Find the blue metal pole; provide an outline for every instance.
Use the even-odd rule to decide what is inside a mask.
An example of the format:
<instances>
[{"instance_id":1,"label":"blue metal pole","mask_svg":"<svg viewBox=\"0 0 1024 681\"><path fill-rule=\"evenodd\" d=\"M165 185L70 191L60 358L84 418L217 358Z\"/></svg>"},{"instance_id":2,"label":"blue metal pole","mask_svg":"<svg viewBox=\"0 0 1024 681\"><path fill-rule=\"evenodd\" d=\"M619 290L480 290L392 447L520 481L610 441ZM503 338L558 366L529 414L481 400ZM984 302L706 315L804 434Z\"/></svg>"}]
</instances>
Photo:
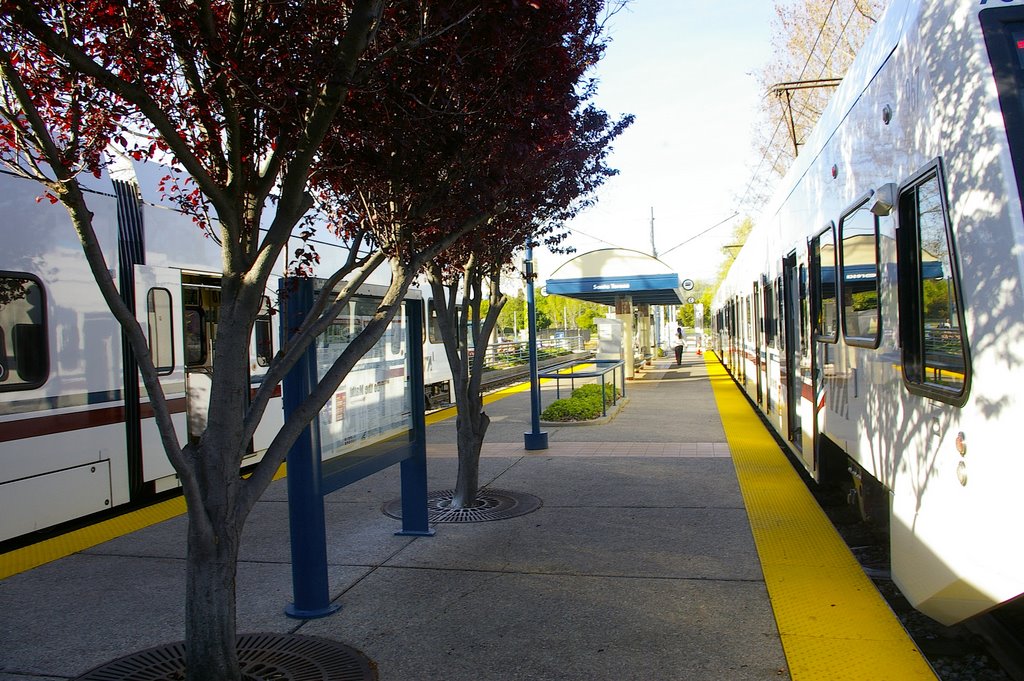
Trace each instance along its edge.
<instances>
[{"instance_id":1,"label":"blue metal pole","mask_svg":"<svg viewBox=\"0 0 1024 681\"><path fill-rule=\"evenodd\" d=\"M285 608L287 616L302 619L323 617L336 611L342 606L330 602L327 571L326 534L322 482L321 457L318 422L315 418L306 428L289 451L287 458L287 478L294 602ZM280 279L279 296L284 312L280 333L283 346L293 330L297 329L312 306L314 295L312 279ZM282 401L286 421L304 401L318 380L316 368L316 344L313 343L284 379L282 386Z\"/></svg>"},{"instance_id":2,"label":"blue metal pole","mask_svg":"<svg viewBox=\"0 0 1024 681\"><path fill-rule=\"evenodd\" d=\"M535 297L534 290L534 280L536 276L533 260L532 242L528 238L526 245L525 274L526 278L526 295L528 314L529 358L531 389L531 420L532 432L524 433L525 449L530 450L542 450L548 448L548 433L540 431L540 406L541 400L537 361L537 346Z\"/></svg>"},{"instance_id":3,"label":"blue metal pole","mask_svg":"<svg viewBox=\"0 0 1024 681\"><path fill-rule=\"evenodd\" d=\"M408 327L407 346L412 417L412 457L401 462L402 530L394 534L401 536L434 536L434 530L429 527L426 451L426 439L423 348L424 308L423 301L407 300L405 305Z\"/></svg>"}]
</instances>

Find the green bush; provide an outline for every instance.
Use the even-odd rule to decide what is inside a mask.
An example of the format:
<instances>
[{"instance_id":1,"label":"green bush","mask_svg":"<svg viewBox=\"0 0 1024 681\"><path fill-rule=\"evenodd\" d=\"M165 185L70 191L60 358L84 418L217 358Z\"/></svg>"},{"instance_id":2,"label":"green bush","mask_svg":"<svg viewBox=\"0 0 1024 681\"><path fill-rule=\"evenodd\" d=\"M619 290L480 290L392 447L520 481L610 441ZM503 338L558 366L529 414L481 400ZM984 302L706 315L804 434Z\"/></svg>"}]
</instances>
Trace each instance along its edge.
<instances>
[{"instance_id":1,"label":"green bush","mask_svg":"<svg viewBox=\"0 0 1024 681\"><path fill-rule=\"evenodd\" d=\"M555 401L542 412L541 416L542 420L557 422L590 420L598 418L601 414L601 405L599 401L595 405L592 401L575 398L568 398Z\"/></svg>"},{"instance_id":2,"label":"green bush","mask_svg":"<svg viewBox=\"0 0 1024 681\"><path fill-rule=\"evenodd\" d=\"M596 398L599 404L601 402L602 385L594 383L581 386L573 391L572 396L577 398L588 399ZM604 384L605 402L611 402L621 395L621 390L609 383Z\"/></svg>"},{"instance_id":3,"label":"green bush","mask_svg":"<svg viewBox=\"0 0 1024 681\"><path fill-rule=\"evenodd\" d=\"M557 400L547 407L541 414L542 420L557 422L593 420L601 416L603 409L601 384L588 384L574 390L570 398ZM610 384L605 384L605 402L610 405L615 398L622 393Z\"/></svg>"}]
</instances>

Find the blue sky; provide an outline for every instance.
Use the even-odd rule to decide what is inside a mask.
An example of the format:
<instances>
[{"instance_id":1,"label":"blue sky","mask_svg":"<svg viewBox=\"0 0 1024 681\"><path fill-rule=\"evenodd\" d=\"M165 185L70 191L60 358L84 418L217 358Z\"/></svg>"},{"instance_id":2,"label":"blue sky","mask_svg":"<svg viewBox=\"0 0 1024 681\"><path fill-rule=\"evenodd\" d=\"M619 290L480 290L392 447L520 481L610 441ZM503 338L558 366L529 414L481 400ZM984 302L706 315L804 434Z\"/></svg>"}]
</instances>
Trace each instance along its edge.
<instances>
[{"instance_id":1,"label":"blue sky","mask_svg":"<svg viewBox=\"0 0 1024 681\"><path fill-rule=\"evenodd\" d=\"M763 95L752 74L768 61L774 2L767 0L636 0L610 20L611 45L594 73L600 80L598 104L611 114L634 113L637 121L618 139L610 164L621 172L601 189L598 203L569 225L576 231L570 241L580 253L611 245L650 252L650 214L654 208L655 242L660 254L733 214L760 157L751 146L751 131L757 105ZM662 257L683 278L712 279L721 260L720 247L729 236L736 219ZM569 257L536 252L542 280Z\"/></svg>"}]
</instances>

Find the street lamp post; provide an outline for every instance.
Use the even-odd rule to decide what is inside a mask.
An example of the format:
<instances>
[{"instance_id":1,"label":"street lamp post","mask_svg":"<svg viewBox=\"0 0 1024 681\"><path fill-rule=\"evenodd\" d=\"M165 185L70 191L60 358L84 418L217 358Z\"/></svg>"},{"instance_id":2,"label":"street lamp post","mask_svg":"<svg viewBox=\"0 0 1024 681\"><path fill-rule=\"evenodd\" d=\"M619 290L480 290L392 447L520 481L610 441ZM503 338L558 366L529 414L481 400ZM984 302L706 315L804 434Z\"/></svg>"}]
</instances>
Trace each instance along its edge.
<instances>
[{"instance_id":1,"label":"street lamp post","mask_svg":"<svg viewBox=\"0 0 1024 681\"><path fill-rule=\"evenodd\" d=\"M525 450L542 450L548 448L548 433L540 431L540 390L537 361L536 311L535 305L534 282L536 275L533 259L532 244L529 238L526 243L525 270L528 326L529 358L531 389L531 421L532 431L524 434Z\"/></svg>"}]
</instances>

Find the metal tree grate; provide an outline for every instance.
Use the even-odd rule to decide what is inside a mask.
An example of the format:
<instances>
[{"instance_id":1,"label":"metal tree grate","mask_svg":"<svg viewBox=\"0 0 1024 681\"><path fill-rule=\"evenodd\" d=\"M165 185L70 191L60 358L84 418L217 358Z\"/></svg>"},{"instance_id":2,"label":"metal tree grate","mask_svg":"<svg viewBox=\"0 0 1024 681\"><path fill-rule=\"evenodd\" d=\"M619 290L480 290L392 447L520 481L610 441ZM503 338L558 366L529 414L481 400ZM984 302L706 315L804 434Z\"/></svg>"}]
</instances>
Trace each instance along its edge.
<instances>
[{"instance_id":1,"label":"metal tree grate","mask_svg":"<svg viewBox=\"0 0 1024 681\"><path fill-rule=\"evenodd\" d=\"M528 514L541 507L542 502L538 497L528 494L503 490L486 488L479 491L474 504L469 508L455 509L451 508L451 503L454 496L454 490L441 490L428 493L427 501L428 517L430 523L464 523L500 520ZM401 519L401 498L386 503L382 509L385 514L394 518Z\"/></svg>"},{"instance_id":2,"label":"metal tree grate","mask_svg":"<svg viewBox=\"0 0 1024 681\"><path fill-rule=\"evenodd\" d=\"M340 643L317 637L269 633L239 635L237 647L242 677L248 681L376 681L377 676L374 664L359 651ZM75 681L182 681L185 677L185 647L183 641L144 650L104 664L78 677Z\"/></svg>"}]
</instances>

